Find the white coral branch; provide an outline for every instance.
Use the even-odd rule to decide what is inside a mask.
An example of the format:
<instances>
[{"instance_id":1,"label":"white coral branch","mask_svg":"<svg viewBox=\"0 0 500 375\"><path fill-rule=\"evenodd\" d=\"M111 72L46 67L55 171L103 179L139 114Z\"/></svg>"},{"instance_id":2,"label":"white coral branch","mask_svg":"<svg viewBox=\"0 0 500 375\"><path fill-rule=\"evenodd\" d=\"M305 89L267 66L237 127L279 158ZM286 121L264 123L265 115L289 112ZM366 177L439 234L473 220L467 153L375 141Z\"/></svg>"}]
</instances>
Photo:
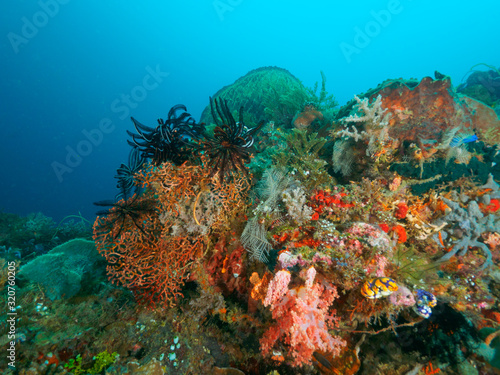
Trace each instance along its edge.
<instances>
[{"instance_id":1,"label":"white coral branch","mask_svg":"<svg viewBox=\"0 0 500 375\"><path fill-rule=\"evenodd\" d=\"M360 99L359 97L355 96L357 103L356 108L364 113L364 116L360 116L357 114L352 115L342 120L344 122L356 122L354 123L363 122L366 124L367 129L381 128L389 126L390 113L384 113L388 110L382 108L382 99L381 95L378 95L375 101L370 105L368 98Z\"/></svg>"},{"instance_id":2,"label":"white coral branch","mask_svg":"<svg viewBox=\"0 0 500 375\"><path fill-rule=\"evenodd\" d=\"M298 225L300 225L310 220L314 212L314 210L306 204L306 195L302 187L296 187L298 188L286 190L283 194L282 198L286 206L288 214Z\"/></svg>"}]
</instances>

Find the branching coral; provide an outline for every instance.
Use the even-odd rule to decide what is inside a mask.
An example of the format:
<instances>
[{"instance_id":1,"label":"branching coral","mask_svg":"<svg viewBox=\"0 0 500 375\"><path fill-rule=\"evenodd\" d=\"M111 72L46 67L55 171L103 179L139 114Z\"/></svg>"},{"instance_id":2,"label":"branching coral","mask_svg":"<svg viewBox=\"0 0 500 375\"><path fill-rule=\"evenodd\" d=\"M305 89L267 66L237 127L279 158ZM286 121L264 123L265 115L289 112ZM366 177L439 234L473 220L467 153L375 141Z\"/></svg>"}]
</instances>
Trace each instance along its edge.
<instances>
[{"instance_id":1,"label":"branching coral","mask_svg":"<svg viewBox=\"0 0 500 375\"><path fill-rule=\"evenodd\" d=\"M360 141L367 141L368 145L365 150L366 155L377 161L380 159L387 159L388 155L395 146L394 141L389 136L389 120L390 116L382 106L382 99L380 94L375 101L370 104L368 98L361 100L359 97L355 96L357 103L357 109L364 113L363 117L355 114L342 119L342 123L362 123L364 127L359 130L356 126L352 125L350 129L346 124L345 128L339 131L332 131L332 136L340 139L335 142L333 150L333 164L335 172L340 172L345 176L349 175L352 171L352 166L355 156L354 146L355 148Z\"/></svg>"},{"instance_id":2,"label":"branching coral","mask_svg":"<svg viewBox=\"0 0 500 375\"><path fill-rule=\"evenodd\" d=\"M365 114L362 116L355 114L341 120L345 123L364 123L364 130L359 133L356 127L352 127L353 131L352 132L347 129L342 130L335 134L336 137L348 137L352 138L357 142L362 139L368 140L368 147L366 151L366 156L374 156L376 152L380 150L390 139L388 132L390 114L386 113L386 109L382 109L382 97L379 95L375 101L370 105L368 98L362 100L355 96L356 101L358 102L357 107Z\"/></svg>"},{"instance_id":3,"label":"branching coral","mask_svg":"<svg viewBox=\"0 0 500 375\"><path fill-rule=\"evenodd\" d=\"M500 224L500 220L493 215L483 215L476 201L472 200L468 202L466 210L460 206L460 204L451 200L444 198L444 202L453 210L440 220L448 223L452 229L459 229L462 237L452 242L453 246L448 253L440 258L441 261L448 261L452 257L456 255L462 256L465 255L470 247L478 247L484 252L486 259L480 269L484 269L492 264L492 254L488 247L483 243L478 241L483 232L488 232L495 231Z\"/></svg>"},{"instance_id":4,"label":"branching coral","mask_svg":"<svg viewBox=\"0 0 500 375\"><path fill-rule=\"evenodd\" d=\"M287 211L290 217L296 224L301 225L311 219L314 212L312 208L306 205L306 196L303 188L299 187L294 189L286 190L283 194L283 201L286 205Z\"/></svg>"}]
</instances>

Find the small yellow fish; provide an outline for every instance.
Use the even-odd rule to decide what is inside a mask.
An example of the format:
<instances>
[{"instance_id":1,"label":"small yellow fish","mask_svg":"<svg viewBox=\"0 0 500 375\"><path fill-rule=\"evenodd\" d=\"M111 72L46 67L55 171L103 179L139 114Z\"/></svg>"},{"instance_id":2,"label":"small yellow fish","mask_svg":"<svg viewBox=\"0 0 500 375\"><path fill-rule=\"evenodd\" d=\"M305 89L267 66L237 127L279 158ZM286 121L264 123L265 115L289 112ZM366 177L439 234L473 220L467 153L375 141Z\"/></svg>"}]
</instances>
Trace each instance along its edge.
<instances>
[{"instance_id":1,"label":"small yellow fish","mask_svg":"<svg viewBox=\"0 0 500 375\"><path fill-rule=\"evenodd\" d=\"M361 294L365 297L371 299L382 298L380 297L388 296L394 292L398 290L398 286L393 279L386 277L380 277L371 279L365 282L361 289Z\"/></svg>"}]
</instances>

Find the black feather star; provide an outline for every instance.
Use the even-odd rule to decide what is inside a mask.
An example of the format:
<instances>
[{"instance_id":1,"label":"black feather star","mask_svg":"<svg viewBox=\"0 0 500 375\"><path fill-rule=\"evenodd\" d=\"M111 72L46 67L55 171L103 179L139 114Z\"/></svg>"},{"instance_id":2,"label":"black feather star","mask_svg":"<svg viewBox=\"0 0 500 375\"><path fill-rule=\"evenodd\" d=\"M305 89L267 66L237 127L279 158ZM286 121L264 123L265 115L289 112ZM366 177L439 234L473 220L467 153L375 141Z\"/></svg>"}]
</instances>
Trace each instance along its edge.
<instances>
[{"instance_id":1,"label":"black feather star","mask_svg":"<svg viewBox=\"0 0 500 375\"><path fill-rule=\"evenodd\" d=\"M138 134L126 131L132 137L132 141L127 141L131 146L136 147L141 151L143 159L151 159L154 164L158 165L169 160L177 165L181 164L191 156L196 146L196 141L201 139L205 128L203 123L197 124L191 115L187 113L185 105L176 105L169 110L167 120L159 119L157 128L152 128L142 124L134 118L131 118ZM179 110L183 111L180 115L176 114Z\"/></svg>"},{"instance_id":2,"label":"black feather star","mask_svg":"<svg viewBox=\"0 0 500 375\"><path fill-rule=\"evenodd\" d=\"M248 168L244 165L250 161L250 149L254 142L254 135L265 125L263 120L255 127L248 129L243 122L243 108L240 108L239 115L239 121L236 122L229 109L226 100L210 98L211 111L216 126L214 130L213 136L205 134L200 148L210 157L209 167L212 175L219 174L220 181L222 182L225 175L232 170L240 170L248 175Z\"/></svg>"},{"instance_id":3,"label":"black feather star","mask_svg":"<svg viewBox=\"0 0 500 375\"><path fill-rule=\"evenodd\" d=\"M112 233L113 237L115 240L130 223L142 232L142 233L146 235L142 222L145 216L156 213L156 201L150 198L144 199L135 194L130 199L123 199L117 202L107 200L105 201L94 202L94 205L101 207L107 207L107 209L98 211L96 216L106 217L109 219L102 224L94 234L98 237L107 233Z\"/></svg>"},{"instance_id":4,"label":"black feather star","mask_svg":"<svg viewBox=\"0 0 500 375\"><path fill-rule=\"evenodd\" d=\"M138 147L133 147L129 154L128 164L121 164L117 170L117 174L115 177L118 181L117 186L120 191L116 199L122 198L127 199L134 188L134 193L139 193L139 188L136 183L135 176L143 166L145 161Z\"/></svg>"}]
</instances>

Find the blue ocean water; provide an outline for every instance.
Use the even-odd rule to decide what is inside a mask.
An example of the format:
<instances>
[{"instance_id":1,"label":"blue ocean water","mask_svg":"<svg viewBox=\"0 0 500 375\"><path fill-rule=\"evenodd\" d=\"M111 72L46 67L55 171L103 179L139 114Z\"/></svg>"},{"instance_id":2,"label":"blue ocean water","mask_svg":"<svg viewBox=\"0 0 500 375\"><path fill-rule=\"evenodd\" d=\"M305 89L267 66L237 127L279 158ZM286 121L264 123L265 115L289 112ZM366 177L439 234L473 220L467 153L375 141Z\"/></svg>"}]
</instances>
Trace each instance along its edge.
<instances>
[{"instance_id":1,"label":"blue ocean water","mask_svg":"<svg viewBox=\"0 0 500 375\"><path fill-rule=\"evenodd\" d=\"M324 1L304 1L272 2L259 0L153 1L142 3L128 0L100 1L41 0L1 2L0 7L1 52L0 67L2 82L0 87L1 147L0 209L21 215L39 211L58 220L67 215L81 213L91 220L95 213L94 201L113 198L117 191L113 177L118 166L128 158L127 131L133 128L130 115L152 125L175 104L183 103L197 120L208 101L208 97L253 69L264 66L284 67L310 87L321 78L320 71L326 73L328 90L341 103L389 78L420 78L433 75L436 70L451 77L457 86L470 68L480 62L499 66L498 23L500 4L496 1L467 2L402 0L342 2Z\"/></svg>"}]
</instances>

